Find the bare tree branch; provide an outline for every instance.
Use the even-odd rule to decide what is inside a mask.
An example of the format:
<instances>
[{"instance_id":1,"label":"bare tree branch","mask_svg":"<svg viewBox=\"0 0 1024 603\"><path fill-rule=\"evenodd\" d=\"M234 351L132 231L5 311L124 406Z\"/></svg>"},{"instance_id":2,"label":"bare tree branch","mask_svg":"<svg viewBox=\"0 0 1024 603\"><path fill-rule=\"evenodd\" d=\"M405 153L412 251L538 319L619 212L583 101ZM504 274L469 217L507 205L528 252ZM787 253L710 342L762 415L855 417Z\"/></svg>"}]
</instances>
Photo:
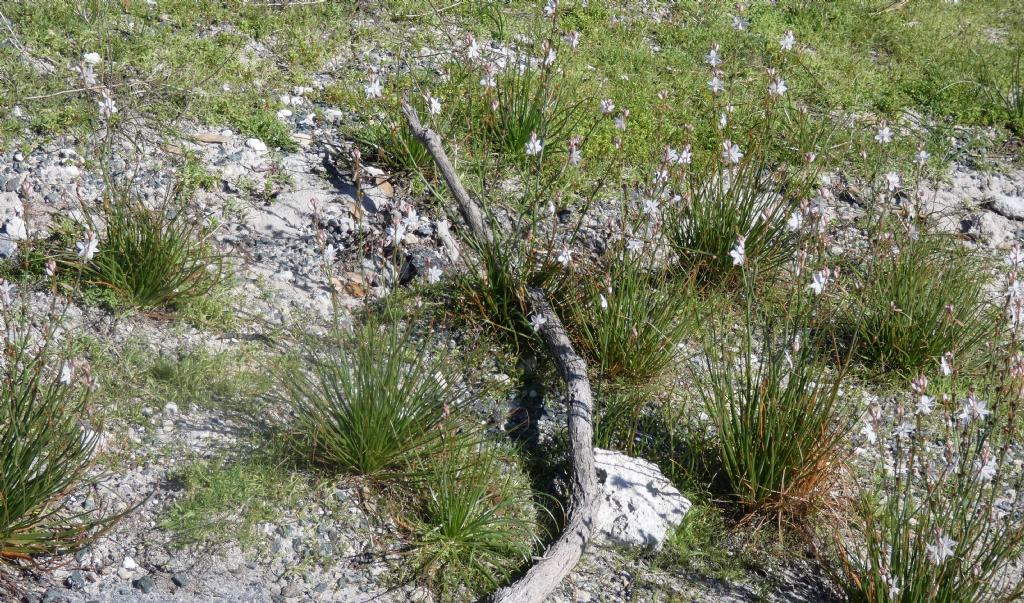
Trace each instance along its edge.
<instances>
[{"instance_id":1,"label":"bare tree branch","mask_svg":"<svg viewBox=\"0 0 1024 603\"><path fill-rule=\"evenodd\" d=\"M491 242L492 238L490 231L485 227L483 214L480 208L464 188L443 147L440 137L433 131L422 126L415 108L407 102L403 102L402 111L406 118L412 132L432 156L446 183L455 198L460 213L475 240L481 243Z\"/></svg>"},{"instance_id":2,"label":"bare tree branch","mask_svg":"<svg viewBox=\"0 0 1024 603\"><path fill-rule=\"evenodd\" d=\"M541 289L531 287L529 295L533 311L544 319L540 332L567 387L568 427L572 484L572 490L567 523L560 537L548 547L544 555L519 580L488 597L494 603L537 603L544 600L573 569L585 550L595 528L595 519L601 503L593 449L593 401L586 363L573 347L560 320ZM444 150L439 135L421 125L415 110L409 103L403 103L402 110L414 135L428 150L442 174L458 205L460 213L473 237L480 243L492 242L491 232L485 227L481 210L465 189Z\"/></svg>"}]
</instances>

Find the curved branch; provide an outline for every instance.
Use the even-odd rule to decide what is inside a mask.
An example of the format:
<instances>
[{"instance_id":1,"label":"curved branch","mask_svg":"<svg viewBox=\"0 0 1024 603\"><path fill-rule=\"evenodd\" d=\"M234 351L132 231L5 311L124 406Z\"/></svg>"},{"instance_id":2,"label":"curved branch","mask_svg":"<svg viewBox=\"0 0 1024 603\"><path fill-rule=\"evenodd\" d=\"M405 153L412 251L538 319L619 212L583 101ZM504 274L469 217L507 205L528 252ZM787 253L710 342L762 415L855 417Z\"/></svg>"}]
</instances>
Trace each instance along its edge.
<instances>
[{"instance_id":1,"label":"curved branch","mask_svg":"<svg viewBox=\"0 0 1024 603\"><path fill-rule=\"evenodd\" d=\"M593 407L592 394L585 361L574 349L559 318L540 289L531 288L529 292L534 312L545 319L540 332L567 387L568 433L570 452L572 490L567 523L560 537L548 547L543 557L518 581L494 594L491 600L495 603L531 603L543 601L573 569L585 550L595 528L595 521L601 502L595 467L592 421Z\"/></svg>"},{"instance_id":2,"label":"curved branch","mask_svg":"<svg viewBox=\"0 0 1024 603\"><path fill-rule=\"evenodd\" d=\"M489 598L494 603L537 603L544 600L573 569L585 550L595 528L595 519L601 503L593 446L593 402L586 362L575 350L559 318L540 288L529 288L529 295L534 313L544 318L540 332L567 388L567 416L572 485L567 522L560 537L548 547L544 555L516 582L498 591ZM444 150L438 135L421 124L414 108L405 101L402 110L414 135L424 145L435 161L458 205L460 213L473 237L480 243L492 242L491 232L485 227L482 212L465 189Z\"/></svg>"}]
</instances>

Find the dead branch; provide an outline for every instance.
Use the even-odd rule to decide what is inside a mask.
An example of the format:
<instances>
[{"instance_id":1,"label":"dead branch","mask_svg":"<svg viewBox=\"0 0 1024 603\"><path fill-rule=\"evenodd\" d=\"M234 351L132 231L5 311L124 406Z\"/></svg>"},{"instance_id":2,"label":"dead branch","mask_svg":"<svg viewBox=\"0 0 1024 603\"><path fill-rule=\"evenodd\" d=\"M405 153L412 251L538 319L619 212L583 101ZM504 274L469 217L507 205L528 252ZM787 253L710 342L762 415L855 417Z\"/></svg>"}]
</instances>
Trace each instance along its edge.
<instances>
[{"instance_id":1,"label":"dead branch","mask_svg":"<svg viewBox=\"0 0 1024 603\"><path fill-rule=\"evenodd\" d=\"M408 102L403 102L402 111L406 118L412 132L432 156L446 183L455 198L460 213L475 240L481 243L492 241L490 230L485 227L483 214L480 208L470 196L463 186L444 149L439 136L432 130L421 125L417 112Z\"/></svg>"},{"instance_id":2,"label":"dead branch","mask_svg":"<svg viewBox=\"0 0 1024 603\"><path fill-rule=\"evenodd\" d=\"M572 483L572 490L566 526L558 539L549 546L544 555L518 581L494 593L489 599L493 603L536 603L544 600L573 569L584 552L593 532L600 501L593 449L593 399L585 361L575 350L560 320L541 289L531 287L529 295L533 311L544 319L540 332L567 387L568 429ZM462 185L444 150L439 135L421 125L415 110L409 103L403 103L403 112L412 131L432 156L457 202L460 213L474 238L480 243L491 242L491 233L484 225L482 212Z\"/></svg>"}]
</instances>

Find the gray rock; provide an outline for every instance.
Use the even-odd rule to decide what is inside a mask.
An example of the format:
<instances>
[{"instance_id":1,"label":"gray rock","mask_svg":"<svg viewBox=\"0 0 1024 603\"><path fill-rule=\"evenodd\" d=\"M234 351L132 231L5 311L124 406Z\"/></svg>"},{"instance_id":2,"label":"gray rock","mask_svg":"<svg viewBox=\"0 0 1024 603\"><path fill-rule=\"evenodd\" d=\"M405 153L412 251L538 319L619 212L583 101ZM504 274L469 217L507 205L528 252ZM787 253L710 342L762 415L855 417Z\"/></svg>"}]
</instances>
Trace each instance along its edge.
<instances>
[{"instance_id":1,"label":"gray rock","mask_svg":"<svg viewBox=\"0 0 1024 603\"><path fill-rule=\"evenodd\" d=\"M155 582L153 578L147 575L133 581L132 586L145 594L150 593L155 587Z\"/></svg>"},{"instance_id":2,"label":"gray rock","mask_svg":"<svg viewBox=\"0 0 1024 603\"><path fill-rule=\"evenodd\" d=\"M172 574L171 580L174 585L179 588L184 588L189 584L189 580L187 576L179 573Z\"/></svg>"},{"instance_id":3,"label":"gray rock","mask_svg":"<svg viewBox=\"0 0 1024 603\"><path fill-rule=\"evenodd\" d=\"M5 235L0 235L0 260L10 259L16 256L18 248L17 243Z\"/></svg>"},{"instance_id":4,"label":"gray rock","mask_svg":"<svg viewBox=\"0 0 1024 603\"><path fill-rule=\"evenodd\" d=\"M85 588L86 584L86 580L84 574L79 570L74 570L65 580L65 585L69 588L80 590Z\"/></svg>"},{"instance_id":5,"label":"gray rock","mask_svg":"<svg viewBox=\"0 0 1024 603\"><path fill-rule=\"evenodd\" d=\"M670 530L681 523L692 505L671 483L654 463L615 452L595 448L596 469L601 486L602 504L596 522L599 538L610 544L658 550L668 536Z\"/></svg>"}]
</instances>

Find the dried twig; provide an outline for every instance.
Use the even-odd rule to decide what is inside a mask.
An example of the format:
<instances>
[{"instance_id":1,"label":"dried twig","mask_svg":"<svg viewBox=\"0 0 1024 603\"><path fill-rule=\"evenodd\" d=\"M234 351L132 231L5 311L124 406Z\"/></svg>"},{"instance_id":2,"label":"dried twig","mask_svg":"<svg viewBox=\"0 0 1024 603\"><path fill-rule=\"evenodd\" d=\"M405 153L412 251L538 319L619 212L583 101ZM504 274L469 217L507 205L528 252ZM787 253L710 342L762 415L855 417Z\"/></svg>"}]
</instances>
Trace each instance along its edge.
<instances>
[{"instance_id":1,"label":"dried twig","mask_svg":"<svg viewBox=\"0 0 1024 603\"><path fill-rule=\"evenodd\" d=\"M519 580L488 598L494 603L534 603L544 600L572 570L586 549L595 526L595 519L601 503L595 465L593 446L593 400L585 361L574 349L560 320L541 289L531 287L529 295L534 312L544 319L540 332L567 386L568 428L572 482L572 490L567 523L560 537L548 547L544 555ZM491 241L490 231L485 228L482 212L462 185L444 150L437 134L421 125L415 110L405 102L402 108L411 129L433 158L458 204L460 212L474 238L481 243Z\"/></svg>"},{"instance_id":2,"label":"dried twig","mask_svg":"<svg viewBox=\"0 0 1024 603\"><path fill-rule=\"evenodd\" d=\"M473 238L481 244L492 241L491 232L485 227L483 214L480 208L470 196L463 186L444 149L439 136L434 131L424 127L420 122L417 112L408 102L403 102L402 109L412 132L430 153L442 174L449 189L455 198L460 213L470 231Z\"/></svg>"}]
</instances>

